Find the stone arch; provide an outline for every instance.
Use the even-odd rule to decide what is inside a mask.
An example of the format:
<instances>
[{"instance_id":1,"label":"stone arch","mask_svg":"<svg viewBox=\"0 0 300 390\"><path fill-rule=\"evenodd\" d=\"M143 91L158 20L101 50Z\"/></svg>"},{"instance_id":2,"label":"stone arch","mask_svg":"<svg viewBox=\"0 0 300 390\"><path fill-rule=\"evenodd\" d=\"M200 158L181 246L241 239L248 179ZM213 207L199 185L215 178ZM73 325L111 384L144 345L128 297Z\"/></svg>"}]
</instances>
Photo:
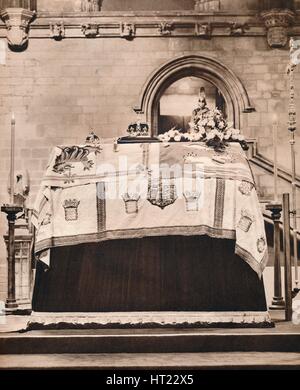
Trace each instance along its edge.
<instances>
[{"instance_id":1,"label":"stone arch","mask_svg":"<svg viewBox=\"0 0 300 390\"><path fill-rule=\"evenodd\" d=\"M251 104L246 89L240 80L230 69L214 58L198 55L187 55L178 57L167 62L150 75L142 90L138 105L134 107L135 112L143 115L145 119L151 126L152 134L157 134L158 126L158 109L160 97L168 87L176 81L184 77L194 76L205 79L215 85L223 95L226 102L228 114L228 120L233 121L235 128L241 128L241 114L256 111Z\"/></svg>"}]
</instances>

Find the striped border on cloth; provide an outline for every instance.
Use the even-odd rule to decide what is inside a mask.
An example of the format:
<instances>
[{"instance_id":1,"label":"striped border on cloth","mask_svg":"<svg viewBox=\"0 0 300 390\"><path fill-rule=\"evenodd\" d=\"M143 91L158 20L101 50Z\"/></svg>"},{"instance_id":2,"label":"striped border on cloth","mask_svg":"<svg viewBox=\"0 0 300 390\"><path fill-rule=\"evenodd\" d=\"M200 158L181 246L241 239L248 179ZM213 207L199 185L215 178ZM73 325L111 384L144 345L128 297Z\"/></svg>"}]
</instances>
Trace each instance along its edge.
<instances>
[{"instance_id":1,"label":"striped border on cloth","mask_svg":"<svg viewBox=\"0 0 300 390\"><path fill-rule=\"evenodd\" d=\"M147 169L149 168L149 149L150 145L147 143L143 143L145 144L142 144L143 151L143 155L142 159L144 167Z\"/></svg>"},{"instance_id":2,"label":"striped border on cloth","mask_svg":"<svg viewBox=\"0 0 300 390\"><path fill-rule=\"evenodd\" d=\"M220 228L221 229L223 225L224 204L225 194L225 180L223 179L217 178L216 181L215 205L214 223L214 227L216 228Z\"/></svg>"},{"instance_id":3,"label":"striped border on cloth","mask_svg":"<svg viewBox=\"0 0 300 390\"><path fill-rule=\"evenodd\" d=\"M96 188L96 194L97 214L97 226L98 232L102 232L106 230L106 199L105 186L105 182L98 182Z\"/></svg>"}]
</instances>

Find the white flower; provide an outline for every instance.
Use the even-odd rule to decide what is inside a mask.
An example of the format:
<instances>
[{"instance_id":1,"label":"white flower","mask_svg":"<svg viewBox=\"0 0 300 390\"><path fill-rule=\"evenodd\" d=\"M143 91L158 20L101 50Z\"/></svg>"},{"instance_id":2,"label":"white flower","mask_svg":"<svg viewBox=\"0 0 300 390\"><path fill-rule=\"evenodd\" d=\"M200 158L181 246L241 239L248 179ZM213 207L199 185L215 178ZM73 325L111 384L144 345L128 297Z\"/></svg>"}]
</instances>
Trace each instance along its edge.
<instances>
[{"instance_id":1,"label":"white flower","mask_svg":"<svg viewBox=\"0 0 300 390\"><path fill-rule=\"evenodd\" d=\"M202 137L203 136L199 133L195 133L197 134L194 134L193 139L195 141L200 141Z\"/></svg>"},{"instance_id":2,"label":"white flower","mask_svg":"<svg viewBox=\"0 0 300 390\"><path fill-rule=\"evenodd\" d=\"M215 130L210 131L207 135L207 140L210 140L214 139L217 134L217 131Z\"/></svg>"},{"instance_id":3,"label":"white flower","mask_svg":"<svg viewBox=\"0 0 300 390\"><path fill-rule=\"evenodd\" d=\"M240 134L240 130L238 129L232 128L231 130L233 135L239 135Z\"/></svg>"},{"instance_id":4,"label":"white flower","mask_svg":"<svg viewBox=\"0 0 300 390\"><path fill-rule=\"evenodd\" d=\"M240 133L237 137L237 140L240 141L244 141L245 139L246 138L242 135Z\"/></svg>"},{"instance_id":5,"label":"white flower","mask_svg":"<svg viewBox=\"0 0 300 390\"><path fill-rule=\"evenodd\" d=\"M189 124L189 128L192 130L194 130L196 126L195 123L191 122Z\"/></svg>"},{"instance_id":6,"label":"white flower","mask_svg":"<svg viewBox=\"0 0 300 390\"><path fill-rule=\"evenodd\" d=\"M174 139L176 142L180 142L181 140L181 136L182 135L178 134L174 137Z\"/></svg>"},{"instance_id":7,"label":"white flower","mask_svg":"<svg viewBox=\"0 0 300 390\"><path fill-rule=\"evenodd\" d=\"M232 134L230 130L228 130L224 135L224 139L227 140L229 140Z\"/></svg>"},{"instance_id":8,"label":"white flower","mask_svg":"<svg viewBox=\"0 0 300 390\"><path fill-rule=\"evenodd\" d=\"M227 129L229 129L233 128L233 122L228 122L227 125Z\"/></svg>"},{"instance_id":9,"label":"white flower","mask_svg":"<svg viewBox=\"0 0 300 390\"><path fill-rule=\"evenodd\" d=\"M221 121L222 122L219 122L218 128L222 130L223 129L225 128L225 123Z\"/></svg>"},{"instance_id":10,"label":"white flower","mask_svg":"<svg viewBox=\"0 0 300 390\"><path fill-rule=\"evenodd\" d=\"M222 141L224 137L224 133L217 131L217 132L216 136Z\"/></svg>"},{"instance_id":11,"label":"white flower","mask_svg":"<svg viewBox=\"0 0 300 390\"><path fill-rule=\"evenodd\" d=\"M170 138L174 138L174 137L176 134L174 129L172 129L168 131L167 134Z\"/></svg>"},{"instance_id":12,"label":"white flower","mask_svg":"<svg viewBox=\"0 0 300 390\"><path fill-rule=\"evenodd\" d=\"M190 141L193 141L193 134L195 133L190 133L186 135L186 139Z\"/></svg>"},{"instance_id":13,"label":"white flower","mask_svg":"<svg viewBox=\"0 0 300 390\"><path fill-rule=\"evenodd\" d=\"M206 131L205 132L205 128L201 126L200 128L199 126L199 133L202 135L204 135Z\"/></svg>"},{"instance_id":14,"label":"white flower","mask_svg":"<svg viewBox=\"0 0 300 390\"><path fill-rule=\"evenodd\" d=\"M215 128L215 121L214 120L210 120L207 124L209 126L213 128Z\"/></svg>"}]
</instances>

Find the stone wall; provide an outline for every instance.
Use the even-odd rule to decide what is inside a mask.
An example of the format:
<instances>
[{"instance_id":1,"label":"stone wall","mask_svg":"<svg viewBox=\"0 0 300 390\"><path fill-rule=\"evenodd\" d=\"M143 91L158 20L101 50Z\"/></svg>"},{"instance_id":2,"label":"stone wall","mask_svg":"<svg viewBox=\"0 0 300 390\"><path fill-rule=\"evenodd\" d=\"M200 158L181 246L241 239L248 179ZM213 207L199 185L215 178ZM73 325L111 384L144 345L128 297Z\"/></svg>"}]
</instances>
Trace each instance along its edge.
<instances>
[{"instance_id":1,"label":"stone wall","mask_svg":"<svg viewBox=\"0 0 300 390\"><path fill-rule=\"evenodd\" d=\"M137 103L140 92L149 75L166 61L180 55L198 54L214 57L230 68L241 79L257 112L243 114L243 132L248 137L258 139L260 152L267 157L272 158L272 118L275 110L279 114L280 122L279 131L280 163L289 168L287 122L288 86L285 70L289 55L287 49L270 49L265 37L231 37L214 37L209 40L204 40L197 37L139 37L131 41L119 38L91 39L84 38L66 39L59 42L46 38L30 40L29 47L24 52L14 52L6 49L6 61L0 67L0 191L1 203L7 201L6 189L9 166L10 124L12 110L16 117L16 169L25 169L29 170L31 187L29 205L33 202L52 147L58 144L82 143L92 126L98 135L110 138L122 135L134 116L132 109ZM262 198L270 198L273 191L273 180L265 172L255 168L259 192ZM0 239L0 300L6 297L6 255L3 241ZM5 216L0 214L0 236L5 232L6 225ZM296 81L296 90L300 91L300 74L298 70L295 75ZM281 182L280 190L288 189L287 185Z\"/></svg>"}]
</instances>

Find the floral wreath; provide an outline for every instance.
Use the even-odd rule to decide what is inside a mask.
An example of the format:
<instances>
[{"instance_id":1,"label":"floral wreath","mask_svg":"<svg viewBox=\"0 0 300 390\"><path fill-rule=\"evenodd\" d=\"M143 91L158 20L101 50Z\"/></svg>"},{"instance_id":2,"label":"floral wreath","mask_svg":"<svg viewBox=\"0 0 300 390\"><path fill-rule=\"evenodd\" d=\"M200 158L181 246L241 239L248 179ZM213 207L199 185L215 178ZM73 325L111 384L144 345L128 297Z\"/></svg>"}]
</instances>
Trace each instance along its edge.
<instances>
[{"instance_id":1,"label":"floral wreath","mask_svg":"<svg viewBox=\"0 0 300 390\"><path fill-rule=\"evenodd\" d=\"M210 109L208 106L206 101L204 88L201 88L197 108L193 110L192 118L190 123L188 132L184 132L174 127L165 133L158 136L159 139L163 142L183 142L188 141L192 142L199 141L205 142L207 146L214 148L217 151L223 151L230 141L240 142L243 149L248 149L244 136L240 134L240 130L233 128L233 123L226 120L222 112L216 108Z\"/></svg>"}]
</instances>

